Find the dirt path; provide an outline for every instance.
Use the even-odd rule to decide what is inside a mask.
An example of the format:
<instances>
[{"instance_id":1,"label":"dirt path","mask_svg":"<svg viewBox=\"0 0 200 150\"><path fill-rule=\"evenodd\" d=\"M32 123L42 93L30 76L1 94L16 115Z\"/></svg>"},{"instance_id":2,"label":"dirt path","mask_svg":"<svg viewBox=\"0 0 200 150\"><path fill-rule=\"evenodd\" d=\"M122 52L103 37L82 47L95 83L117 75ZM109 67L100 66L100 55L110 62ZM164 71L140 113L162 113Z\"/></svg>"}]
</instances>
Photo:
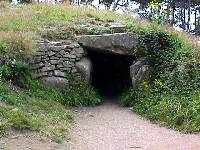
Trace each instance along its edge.
<instances>
[{"instance_id":1,"label":"dirt path","mask_svg":"<svg viewBox=\"0 0 200 150\"><path fill-rule=\"evenodd\" d=\"M127 108L123 108L119 106L115 103L109 102L97 107L89 108L81 108L74 110L76 118L76 123L70 132L70 142L65 142L62 144L57 144L53 142L45 142L38 139L37 134L23 133L16 133L8 138L0 139L0 149L13 150L200 150L200 135L189 135L181 134L172 130L153 124L146 120L133 113Z\"/></svg>"},{"instance_id":2,"label":"dirt path","mask_svg":"<svg viewBox=\"0 0 200 150\"><path fill-rule=\"evenodd\" d=\"M81 150L200 150L200 135L189 135L181 134L172 130L161 127L157 126L159 125L152 124L148 121L131 112L128 108L123 108L113 103L106 103L98 107L90 108L84 108L76 110L76 117L77 123L70 133L71 138L70 149Z\"/></svg>"}]
</instances>

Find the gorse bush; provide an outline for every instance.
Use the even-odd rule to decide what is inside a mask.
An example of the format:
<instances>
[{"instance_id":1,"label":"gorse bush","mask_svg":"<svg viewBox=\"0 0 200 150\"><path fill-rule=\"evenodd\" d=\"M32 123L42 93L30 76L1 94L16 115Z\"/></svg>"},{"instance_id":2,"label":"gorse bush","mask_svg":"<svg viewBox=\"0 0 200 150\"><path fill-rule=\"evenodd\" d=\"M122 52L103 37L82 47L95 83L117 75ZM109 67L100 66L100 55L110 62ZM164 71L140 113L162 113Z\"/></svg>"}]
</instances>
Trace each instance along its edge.
<instances>
[{"instance_id":1,"label":"gorse bush","mask_svg":"<svg viewBox=\"0 0 200 150\"><path fill-rule=\"evenodd\" d=\"M178 36L176 34L167 32L161 29L154 27L147 30L136 30L133 26L132 31L138 33L140 37L140 41L138 49L133 53L138 57L145 57L149 63L152 67L152 73L150 79L140 84L137 88L129 90L122 95L122 105L127 106L131 106L133 111L134 111L149 118L150 120L164 124L177 129L185 131L185 132L200 131L199 124L200 123L198 117L200 113L199 109L200 99L200 60L197 49L189 44L185 39Z\"/></svg>"}]
</instances>

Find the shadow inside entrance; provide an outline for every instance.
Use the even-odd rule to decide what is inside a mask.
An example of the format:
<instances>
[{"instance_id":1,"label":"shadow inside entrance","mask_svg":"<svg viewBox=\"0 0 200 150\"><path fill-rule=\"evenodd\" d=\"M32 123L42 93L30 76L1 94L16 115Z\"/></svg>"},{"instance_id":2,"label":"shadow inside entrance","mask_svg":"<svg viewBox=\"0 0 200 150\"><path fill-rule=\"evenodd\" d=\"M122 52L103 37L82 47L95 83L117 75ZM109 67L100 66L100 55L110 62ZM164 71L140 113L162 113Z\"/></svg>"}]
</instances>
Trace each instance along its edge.
<instances>
[{"instance_id":1,"label":"shadow inside entrance","mask_svg":"<svg viewBox=\"0 0 200 150\"><path fill-rule=\"evenodd\" d=\"M125 90L131 86L130 69L130 67L134 60L133 56L126 55L122 55L111 53L105 53L93 51L88 51L88 54L92 62L93 67L92 72L92 84L93 86L99 93L103 98L110 98L112 99L118 97Z\"/></svg>"}]
</instances>

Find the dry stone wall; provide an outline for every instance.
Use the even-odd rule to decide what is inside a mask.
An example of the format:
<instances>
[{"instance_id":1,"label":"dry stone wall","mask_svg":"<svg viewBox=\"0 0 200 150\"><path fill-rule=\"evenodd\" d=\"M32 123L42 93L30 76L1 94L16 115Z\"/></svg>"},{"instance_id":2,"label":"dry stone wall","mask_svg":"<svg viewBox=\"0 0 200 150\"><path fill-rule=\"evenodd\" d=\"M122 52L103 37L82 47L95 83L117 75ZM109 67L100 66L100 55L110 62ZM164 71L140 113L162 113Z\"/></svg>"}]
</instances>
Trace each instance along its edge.
<instances>
[{"instance_id":1,"label":"dry stone wall","mask_svg":"<svg viewBox=\"0 0 200 150\"><path fill-rule=\"evenodd\" d=\"M77 62L79 62L85 54L86 54L84 50L76 41L72 40L54 41L50 41L46 39L42 39L38 41L37 46L39 50L31 57L30 62L34 78L41 78L44 82L46 84L51 87L53 87L66 88L68 84L68 79L67 81L68 74L72 73L78 78L82 77L75 67Z\"/></svg>"}]
</instances>

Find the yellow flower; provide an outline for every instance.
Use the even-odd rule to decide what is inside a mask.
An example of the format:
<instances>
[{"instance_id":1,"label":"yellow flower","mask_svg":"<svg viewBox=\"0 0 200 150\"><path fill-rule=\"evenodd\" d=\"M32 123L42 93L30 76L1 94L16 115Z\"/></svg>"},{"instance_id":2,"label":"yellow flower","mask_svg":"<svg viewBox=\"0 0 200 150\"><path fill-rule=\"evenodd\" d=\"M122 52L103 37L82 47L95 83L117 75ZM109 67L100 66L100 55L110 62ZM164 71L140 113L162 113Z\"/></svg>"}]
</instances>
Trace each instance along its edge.
<instances>
[{"instance_id":1,"label":"yellow flower","mask_svg":"<svg viewBox=\"0 0 200 150\"><path fill-rule=\"evenodd\" d=\"M166 85L160 80L155 79L155 82L154 83L162 88Z\"/></svg>"}]
</instances>

